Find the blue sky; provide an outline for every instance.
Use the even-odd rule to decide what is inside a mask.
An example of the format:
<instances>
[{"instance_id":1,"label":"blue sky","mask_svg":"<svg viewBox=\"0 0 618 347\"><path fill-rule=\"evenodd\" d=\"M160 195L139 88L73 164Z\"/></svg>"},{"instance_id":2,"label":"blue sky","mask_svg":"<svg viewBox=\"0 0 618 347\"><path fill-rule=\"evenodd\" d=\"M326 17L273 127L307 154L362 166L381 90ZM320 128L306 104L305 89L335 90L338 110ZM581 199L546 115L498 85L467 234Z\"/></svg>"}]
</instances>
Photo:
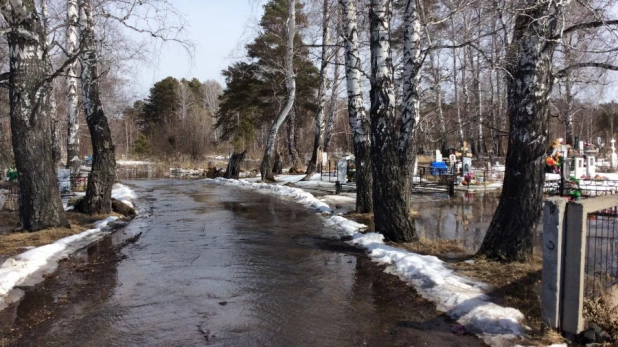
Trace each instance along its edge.
<instances>
[{"instance_id":1,"label":"blue sky","mask_svg":"<svg viewBox=\"0 0 618 347\"><path fill-rule=\"evenodd\" d=\"M173 5L184 15L189 26L187 30L189 39L196 45L193 59L180 47L175 44L166 44L156 53L154 66L140 65L136 72L135 91L138 97L145 97L153 83L169 76L177 78L190 78L195 77L200 80L213 79L218 80L223 86L224 82L220 72L240 55L239 47L243 46L243 39L251 35L256 19L261 16L262 6L253 0L172 0Z\"/></svg>"}]
</instances>

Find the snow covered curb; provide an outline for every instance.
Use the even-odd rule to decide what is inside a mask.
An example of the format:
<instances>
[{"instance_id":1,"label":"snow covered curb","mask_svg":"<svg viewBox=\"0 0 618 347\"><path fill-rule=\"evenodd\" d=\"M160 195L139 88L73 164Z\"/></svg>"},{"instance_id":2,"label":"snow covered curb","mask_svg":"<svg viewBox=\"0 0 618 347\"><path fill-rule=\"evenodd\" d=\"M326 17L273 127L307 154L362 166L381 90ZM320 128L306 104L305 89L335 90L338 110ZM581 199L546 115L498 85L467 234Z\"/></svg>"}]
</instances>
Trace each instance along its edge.
<instances>
[{"instance_id":1,"label":"snow covered curb","mask_svg":"<svg viewBox=\"0 0 618 347\"><path fill-rule=\"evenodd\" d=\"M50 274L56 270L59 261L80 249L103 237L107 233L103 231L108 224L118 219L118 217L113 216L94 223L94 228L81 233L60 239L53 243L32 249L6 260L0 268L0 311L12 303L19 300L24 292L14 287L21 286L31 286L41 282L46 274ZM131 200L136 197L134 192L129 188L121 184L115 184L112 196L132 206Z\"/></svg>"},{"instance_id":2,"label":"snow covered curb","mask_svg":"<svg viewBox=\"0 0 618 347\"><path fill-rule=\"evenodd\" d=\"M437 304L438 309L445 312L473 333L478 335L491 345L513 345L515 339L524 334L524 327L521 323L525 316L518 310L513 308L505 308L490 302L483 290L487 286L483 283L478 282L459 276L442 261L436 257L419 255L402 249L386 245L381 234L375 233L360 233L366 226L349 220L340 216L329 216L326 222L327 226L334 227L343 234L353 237L351 243L366 249L370 257L377 262L388 265L387 271L412 284L423 297ZM254 183L241 180L229 180L218 178L207 182L253 189L290 198L319 213L333 214L329 206L311 194L297 188L263 183Z\"/></svg>"},{"instance_id":3,"label":"snow covered curb","mask_svg":"<svg viewBox=\"0 0 618 347\"><path fill-rule=\"evenodd\" d=\"M302 190L302 189L279 185L263 183L256 183L243 180L230 180L222 178L218 178L214 179L206 179L207 182L211 182L223 185L230 185L263 191L283 197L292 199L310 209L314 210L319 213L323 213L332 214L332 209L325 203L317 199L311 194Z\"/></svg>"}]
</instances>

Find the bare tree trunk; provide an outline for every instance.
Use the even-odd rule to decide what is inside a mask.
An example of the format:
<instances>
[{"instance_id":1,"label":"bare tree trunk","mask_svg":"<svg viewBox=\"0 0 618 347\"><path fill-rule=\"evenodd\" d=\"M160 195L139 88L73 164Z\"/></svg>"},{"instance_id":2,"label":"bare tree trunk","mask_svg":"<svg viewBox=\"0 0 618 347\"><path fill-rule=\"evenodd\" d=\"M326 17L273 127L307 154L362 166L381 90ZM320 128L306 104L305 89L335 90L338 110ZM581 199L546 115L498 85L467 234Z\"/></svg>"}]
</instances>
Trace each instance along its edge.
<instances>
[{"instance_id":1,"label":"bare tree trunk","mask_svg":"<svg viewBox=\"0 0 618 347\"><path fill-rule=\"evenodd\" d=\"M78 86L77 61L70 63L67 67L67 75L66 79L67 87L67 101L66 106L68 123L67 130L67 169L70 169L73 175L78 173L81 165L80 156L79 131L79 121L78 117L79 113L78 102ZM78 50L78 27L79 13L77 0L67 0L66 52L71 56L77 54Z\"/></svg>"},{"instance_id":2,"label":"bare tree trunk","mask_svg":"<svg viewBox=\"0 0 618 347\"><path fill-rule=\"evenodd\" d=\"M97 64L98 60L95 44L94 25L92 14L92 0L79 0L81 39L84 47L80 57L80 61L82 69L81 79L82 87L82 98L87 122L90 132L93 150L93 160L92 169L89 175L86 194L80 204L80 211L90 214L110 214L112 209L111 192L116 176L115 147L114 147L108 122L103 110L99 89Z\"/></svg>"},{"instance_id":3,"label":"bare tree trunk","mask_svg":"<svg viewBox=\"0 0 618 347\"><path fill-rule=\"evenodd\" d=\"M29 231L36 231L51 227L68 226L57 185L57 178L52 159L52 144L50 130L50 121L43 111L47 78L47 64L44 60L42 43L45 39L39 18L35 12L34 0L3 2L0 10L4 19L11 30L6 32L9 55L9 93L12 140L20 190L20 219L22 227Z\"/></svg>"},{"instance_id":4,"label":"bare tree trunk","mask_svg":"<svg viewBox=\"0 0 618 347\"><path fill-rule=\"evenodd\" d=\"M574 128L573 123L573 104L572 85L570 75L570 73L567 73L564 79L565 86L566 108L565 122L566 134L566 143L570 145L574 148L577 148L577 144L575 144Z\"/></svg>"},{"instance_id":5,"label":"bare tree trunk","mask_svg":"<svg viewBox=\"0 0 618 347\"><path fill-rule=\"evenodd\" d=\"M329 115L325 130L324 141L324 152L328 152L332 135L335 120L337 113L337 108L338 94L340 79L340 70L341 58L339 45L342 43L339 39L342 33L342 22L341 13L338 6L337 32L336 35L337 39L336 46L333 54L335 59L333 77L333 83L331 92L331 96L329 104Z\"/></svg>"},{"instance_id":6,"label":"bare tree trunk","mask_svg":"<svg viewBox=\"0 0 618 347\"><path fill-rule=\"evenodd\" d=\"M247 151L245 149L242 153L234 152L230 158L228 164L227 168L223 177L227 179L239 179L240 170L240 166L245 157Z\"/></svg>"},{"instance_id":7,"label":"bare tree trunk","mask_svg":"<svg viewBox=\"0 0 618 347\"><path fill-rule=\"evenodd\" d=\"M361 213L368 213L373 211L373 180L371 158L370 126L365 110L361 87L361 81L360 60L356 0L339 0L343 20L345 40L345 60L349 119L354 149L356 169L356 185L357 189L356 200L356 212Z\"/></svg>"},{"instance_id":8,"label":"bare tree trunk","mask_svg":"<svg viewBox=\"0 0 618 347\"><path fill-rule=\"evenodd\" d=\"M453 73L454 93L456 110L457 124L457 131L459 143L460 147L463 147L463 142L465 141L461 116L461 108L459 94L458 90L457 73L457 51L453 49Z\"/></svg>"},{"instance_id":9,"label":"bare tree trunk","mask_svg":"<svg viewBox=\"0 0 618 347\"><path fill-rule=\"evenodd\" d=\"M294 106L289 114L288 118L287 137L288 151L290 158L290 162L291 168L298 170L302 165L296 144L296 114Z\"/></svg>"},{"instance_id":10,"label":"bare tree trunk","mask_svg":"<svg viewBox=\"0 0 618 347\"><path fill-rule=\"evenodd\" d=\"M277 133L279 128L286 118L291 110L294 104L296 96L296 77L294 73L293 61L294 49L294 40L296 29L295 0L288 0L288 19L287 23L288 35L288 40L286 49L285 66L285 71L287 94L286 102L271 127L267 141L264 154L260 168L261 176L262 180L267 181L274 181L274 176L272 170L272 159L276 141Z\"/></svg>"},{"instance_id":11,"label":"bare tree trunk","mask_svg":"<svg viewBox=\"0 0 618 347\"><path fill-rule=\"evenodd\" d=\"M373 195L375 228L388 240L396 242L409 242L417 238L414 226L409 217L409 189L410 155L415 152L408 150L414 140L415 121L418 117L416 111L417 103L415 99L418 95L417 82L419 65L415 64L420 32L420 19L418 15L416 0L408 0L405 5L404 60L404 94L401 131L401 139L397 141L395 106L396 105L390 42L390 28L392 0L372 0L370 8L371 86L371 151L373 174Z\"/></svg>"},{"instance_id":12,"label":"bare tree trunk","mask_svg":"<svg viewBox=\"0 0 618 347\"><path fill-rule=\"evenodd\" d=\"M301 180L309 180L314 172L316 171L319 158L318 157L320 150L323 149L325 121L324 112L326 101L326 92L328 81L328 57L330 32L329 27L330 14L329 16L330 0L323 0L323 13L322 42L321 65L319 78L318 99L318 107L315 118L315 135L312 155L306 171L306 176Z\"/></svg>"},{"instance_id":13,"label":"bare tree trunk","mask_svg":"<svg viewBox=\"0 0 618 347\"><path fill-rule=\"evenodd\" d=\"M434 98L437 110L438 119L439 127L439 137L440 149L442 153L446 153L447 144L446 133L446 123L444 119L442 104L442 97L440 85L441 80L439 62L434 56L434 52L430 52L430 56L431 72L433 76L433 86Z\"/></svg>"},{"instance_id":14,"label":"bare tree trunk","mask_svg":"<svg viewBox=\"0 0 618 347\"><path fill-rule=\"evenodd\" d=\"M476 56L475 75L475 83L476 95L477 111L478 133L477 142L478 148L477 153L478 157L483 157L484 153L484 147L483 124L484 121L483 116L483 105L481 83L480 79L481 77L480 71L481 69L481 55L477 52Z\"/></svg>"},{"instance_id":15,"label":"bare tree trunk","mask_svg":"<svg viewBox=\"0 0 618 347\"><path fill-rule=\"evenodd\" d=\"M43 89L45 95L43 99L44 101L43 107L44 117L50 118L50 129L52 145L52 157L54 168L58 166L60 159L61 161L60 147L57 129L58 129L58 120L56 112L56 104L53 81L48 81ZM46 75L51 75L53 72L51 62L49 55L49 25L48 0L41 0L41 5L43 32L44 39L42 43L43 59L46 65Z\"/></svg>"},{"instance_id":16,"label":"bare tree trunk","mask_svg":"<svg viewBox=\"0 0 618 347\"><path fill-rule=\"evenodd\" d=\"M510 261L524 261L532 256L534 231L541 216L543 193L545 154L548 143L546 134L548 117L548 100L552 85L551 70L551 59L555 46L555 41L550 39L554 33L557 20L561 15L557 5L549 6L542 1L531 1L526 10L516 16L513 39L513 47L509 50L508 69L511 77L508 81L508 108L510 120L510 132L503 189L499 203L479 252L489 258Z\"/></svg>"}]
</instances>

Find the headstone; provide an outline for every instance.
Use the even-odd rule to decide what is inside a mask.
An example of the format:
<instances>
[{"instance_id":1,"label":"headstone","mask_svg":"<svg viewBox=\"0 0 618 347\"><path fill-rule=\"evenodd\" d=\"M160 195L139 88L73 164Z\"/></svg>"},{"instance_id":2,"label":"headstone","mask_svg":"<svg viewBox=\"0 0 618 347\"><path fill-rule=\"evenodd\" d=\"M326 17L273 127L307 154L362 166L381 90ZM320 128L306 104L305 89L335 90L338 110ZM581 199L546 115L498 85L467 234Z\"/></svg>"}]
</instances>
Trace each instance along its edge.
<instances>
[{"instance_id":1,"label":"headstone","mask_svg":"<svg viewBox=\"0 0 618 347\"><path fill-rule=\"evenodd\" d=\"M450 154L449 157L449 165L451 168L451 170L454 170L457 162L457 159L455 154Z\"/></svg>"},{"instance_id":2,"label":"headstone","mask_svg":"<svg viewBox=\"0 0 618 347\"><path fill-rule=\"evenodd\" d=\"M583 154L584 150L584 143L583 141L579 141L578 146L579 152Z\"/></svg>"},{"instance_id":3,"label":"headstone","mask_svg":"<svg viewBox=\"0 0 618 347\"><path fill-rule=\"evenodd\" d=\"M576 158L575 159L575 164L574 175L575 179L579 179L584 176L586 172L584 166L584 158L582 157L578 157Z\"/></svg>"},{"instance_id":4,"label":"headstone","mask_svg":"<svg viewBox=\"0 0 618 347\"><path fill-rule=\"evenodd\" d=\"M601 137L597 137L597 146L598 146L600 147L602 143L602 141Z\"/></svg>"},{"instance_id":5,"label":"headstone","mask_svg":"<svg viewBox=\"0 0 618 347\"><path fill-rule=\"evenodd\" d=\"M587 175L588 177L593 178L596 176L596 166L595 157L593 156L588 156L587 159L587 167L586 165Z\"/></svg>"},{"instance_id":6,"label":"headstone","mask_svg":"<svg viewBox=\"0 0 618 347\"><path fill-rule=\"evenodd\" d=\"M415 156L414 162L413 165L413 170L412 175L413 177L417 175L418 169L418 156Z\"/></svg>"},{"instance_id":7,"label":"headstone","mask_svg":"<svg viewBox=\"0 0 618 347\"><path fill-rule=\"evenodd\" d=\"M58 169L57 172L58 186L59 190L62 195L70 194L71 193L71 189L70 170L68 169Z\"/></svg>"},{"instance_id":8,"label":"headstone","mask_svg":"<svg viewBox=\"0 0 618 347\"><path fill-rule=\"evenodd\" d=\"M440 150L436 150L435 153L435 162L442 162L443 160L442 154Z\"/></svg>"},{"instance_id":9,"label":"headstone","mask_svg":"<svg viewBox=\"0 0 618 347\"><path fill-rule=\"evenodd\" d=\"M471 173L472 167L472 158L467 157L463 157L462 160L462 176L466 176L467 174Z\"/></svg>"},{"instance_id":10,"label":"headstone","mask_svg":"<svg viewBox=\"0 0 618 347\"><path fill-rule=\"evenodd\" d=\"M322 165L324 168L328 167L328 154L326 152L322 152L322 156L321 159Z\"/></svg>"},{"instance_id":11,"label":"headstone","mask_svg":"<svg viewBox=\"0 0 618 347\"><path fill-rule=\"evenodd\" d=\"M572 160L571 158L565 158L563 159L562 168L562 177L563 177L565 181L569 180L571 175L571 169L570 171Z\"/></svg>"},{"instance_id":12,"label":"headstone","mask_svg":"<svg viewBox=\"0 0 618 347\"><path fill-rule=\"evenodd\" d=\"M341 183L346 183L347 170L348 166L347 161L346 159L340 159L337 163L337 181Z\"/></svg>"}]
</instances>

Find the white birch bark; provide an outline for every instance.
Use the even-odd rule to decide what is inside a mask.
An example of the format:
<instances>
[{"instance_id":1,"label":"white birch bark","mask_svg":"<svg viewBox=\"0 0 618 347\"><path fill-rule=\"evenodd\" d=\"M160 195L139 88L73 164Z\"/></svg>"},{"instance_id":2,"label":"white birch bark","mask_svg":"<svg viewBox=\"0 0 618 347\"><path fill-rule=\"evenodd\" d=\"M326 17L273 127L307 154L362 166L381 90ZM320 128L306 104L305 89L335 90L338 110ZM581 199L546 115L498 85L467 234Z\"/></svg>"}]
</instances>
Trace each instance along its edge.
<instances>
[{"instance_id":1,"label":"white birch bark","mask_svg":"<svg viewBox=\"0 0 618 347\"><path fill-rule=\"evenodd\" d=\"M452 55L453 53L453 77L454 97L454 101L456 109L457 133L460 147L463 147L464 137L463 127L461 113L460 97L458 88L457 71L457 51L453 49Z\"/></svg>"},{"instance_id":2,"label":"white birch bark","mask_svg":"<svg viewBox=\"0 0 618 347\"><path fill-rule=\"evenodd\" d=\"M302 180L309 180L311 176L317 169L317 165L321 158L318 158L322 148L323 150L324 140L325 117L324 113L326 102L326 92L328 85L328 60L330 32L329 21L330 20L329 9L330 5L328 0L323 0L322 44L321 61L318 92L318 107L315 118L315 135L312 156L306 171L306 175Z\"/></svg>"},{"instance_id":3,"label":"white birch bark","mask_svg":"<svg viewBox=\"0 0 618 347\"><path fill-rule=\"evenodd\" d=\"M88 182L85 196L75 208L79 211L91 214L106 214L111 212L111 190L116 177L115 149L106 115L102 105L99 86L98 57L95 41L95 26L94 22L92 0L79 0L79 19L80 37L83 47L79 57L81 68L82 101L91 138L93 154L92 169L88 177Z\"/></svg>"},{"instance_id":4,"label":"white birch bark","mask_svg":"<svg viewBox=\"0 0 618 347\"><path fill-rule=\"evenodd\" d=\"M52 159L55 166L60 162L60 149L58 131L58 118L56 112L56 103L53 81L47 81L42 90L44 94L43 99L43 109L42 107L43 116L49 119L50 123L50 130L52 145ZM50 23L48 7L48 0L41 0L41 17L43 30L42 51L43 59L46 69L46 75L50 75L53 73L52 69L53 69L49 55L49 29Z\"/></svg>"},{"instance_id":5,"label":"white birch bark","mask_svg":"<svg viewBox=\"0 0 618 347\"><path fill-rule=\"evenodd\" d=\"M289 114L294 104L296 96L296 77L294 71L294 40L296 32L296 12L295 0L288 0L288 11L289 11L287 23L287 41L285 61L285 73L287 94L287 98L285 104L272 124L267 140L264 156L260 168L262 180L269 180L273 181L274 177L272 173L272 161L273 153L275 148L277 133L281 125L285 120Z\"/></svg>"},{"instance_id":6,"label":"white birch bark","mask_svg":"<svg viewBox=\"0 0 618 347\"><path fill-rule=\"evenodd\" d=\"M68 126L67 127L67 168L70 169L72 174L77 174L81 163L79 156L80 147L79 140L79 123L78 116L79 112L78 103L78 85L77 60L67 65L67 70L66 85L67 89L66 100L67 98L66 106ZM78 53L78 21L79 17L77 0L67 0L66 47L67 53L70 57Z\"/></svg>"},{"instance_id":7,"label":"white birch bark","mask_svg":"<svg viewBox=\"0 0 618 347\"><path fill-rule=\"evenodd\" d=\"M57 186L57 178L52 157L51 145L50 122L44 110L49 67L44 60L45 35L40 19L37 14L34 0L0 0L0 15L9 30L2 32L6 36L9 52L9 78L8 82L12 139L15 162L19 177L20 195L20 221L23 228L29 231L36 231L50 227L66 226L67 222Z\"/></svg>"},{"instance_id":8,"label":"white birch bark","mask_svg":"<svg viewBox=\"0 0 618 347\"><path fill-rule=\"evenodd\" d=\"M419 93L421 61L421 49L420 45L421 25L418 2L415 0L407 0L405 4L404 13L404 54L403 91L401 136L401 140L399 145L400 161L408 165L408 161L412 161L410 155L414 156L414 151L408 150L414 140L416 127L420 117L420 102Z\"/></svg>"},{"instance_id":9,"label":"white birch bark","mask_svg":"<svg viewBox=\"0 0 618 347\"><path fill-rule=\"evenodd\" d=\"M334 126L335 119L337 114L337 109L338 93L340 82L340 68L341 62L340 57L340 50L337 46L334 53L335 57L333 77L333 84L331 92L331 97L329 103L329 115L328 119L326 123L324 139L324 152L328 152L330 147L330 143ZM339 34L342 30L338 30Z\"/></svg>"},{"instance_id":10,"label":"white birch bark","mask_svg":"<svg viewBox=\"0 0 618 347\"><path fill-rule=\"evenodd\" d=\"M369 122L364 105L363 94L361 87L361 72L360 47L357 18L356 0L339 0L341 11L345 44L345 67L348 102L348 113L357 170L356 178L357 190L356 210L360 213L367 213L373 211L372 169L370 151Z\"/></svg>"},{"instance_id":11,"label":"white birch bark","mask_svg":"<svg viewBox=\"0 0 618 347\"><path fill-rule=\"evenodd\" d=\"M392 15L392 0L372 0L370 7L371 90L371 157L373 173L373 201L375 226L387 240L395 242L409 242L417 239L414 226L409 218L409 181L414 150L410 150L414 142L415 122L418 116L414 113L415 101L414 88L418 86L414 79L419 66L408 63L414 60L415 48L419 38L420 21L411 20L417 14L415 1L411 0L406 3L405 17L404 50L404 78L407 84L404 90L404 95L401 128L398 135L396 128L397 121L395 111L396 104L391 51L390 23Z\"/></svg>"}]
</instances>

